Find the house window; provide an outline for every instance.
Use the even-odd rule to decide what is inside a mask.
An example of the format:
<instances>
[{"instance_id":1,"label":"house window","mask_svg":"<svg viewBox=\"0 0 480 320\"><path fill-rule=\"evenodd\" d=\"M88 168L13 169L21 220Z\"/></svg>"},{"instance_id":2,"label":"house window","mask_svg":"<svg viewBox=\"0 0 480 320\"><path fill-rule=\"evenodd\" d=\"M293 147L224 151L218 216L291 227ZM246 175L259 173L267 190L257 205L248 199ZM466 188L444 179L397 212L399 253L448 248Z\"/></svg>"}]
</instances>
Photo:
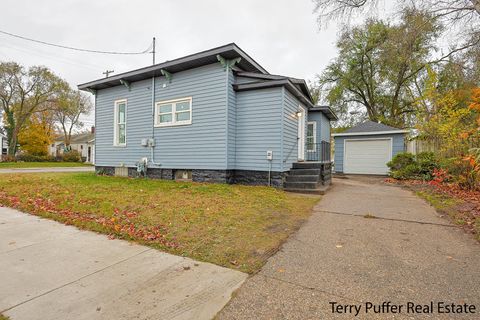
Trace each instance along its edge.
<instances>
[{"instance_id":1,"label":"house window","mask_svg":"<svg viewBox=\"0 0 480 320\"><path fill-rule=\"evenodd\" d=\"M307 125L307 135L306 139L307 145L307 151L315 151L316 147L316 122L308 122Z\"/></svg>"},{"instance_id":2,"label":"house window","mask_svg":"<svg viewBox=\"0 0 480 320\"><path fill-rule=\"evenodd\" d=\"M127 100L120 100L115 102L115 112L114 121L115 125L114 130L114 146L126 146L126 120L127 104Z\"/></svg>"},{"instance_id":3,"label":"house window","mask_svg":"<svg viewBox=\"0 0 480 320\"><path fill-rule=\"evenodd\" d=\"M192 123L192 99L191 97L185 98L167 101L156 102L155 115L155 126L160 127L164 126L187 125Z\"/></svg>"}]
</instances>

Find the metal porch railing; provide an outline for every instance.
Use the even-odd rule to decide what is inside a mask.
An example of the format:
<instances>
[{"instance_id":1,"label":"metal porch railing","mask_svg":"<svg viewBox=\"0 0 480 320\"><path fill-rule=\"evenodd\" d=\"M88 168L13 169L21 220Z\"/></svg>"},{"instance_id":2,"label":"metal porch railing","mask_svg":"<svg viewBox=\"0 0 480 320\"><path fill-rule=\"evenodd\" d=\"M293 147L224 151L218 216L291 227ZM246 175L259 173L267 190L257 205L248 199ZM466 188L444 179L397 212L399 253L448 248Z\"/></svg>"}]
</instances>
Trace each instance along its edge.
<instances>
[{"instance_id":1,"label":"metal porch railing","mask_svg":"<svg viewBox=\"0 0 480 320\"><path fill-rule=\"evenodd\" d=\"M330 143L325 141L320 141L322 142L318 143L307 142L306 145L305 157L305 161L324 162L330 162L331 160L331 148Z\"/></svg>"}]
</instances>

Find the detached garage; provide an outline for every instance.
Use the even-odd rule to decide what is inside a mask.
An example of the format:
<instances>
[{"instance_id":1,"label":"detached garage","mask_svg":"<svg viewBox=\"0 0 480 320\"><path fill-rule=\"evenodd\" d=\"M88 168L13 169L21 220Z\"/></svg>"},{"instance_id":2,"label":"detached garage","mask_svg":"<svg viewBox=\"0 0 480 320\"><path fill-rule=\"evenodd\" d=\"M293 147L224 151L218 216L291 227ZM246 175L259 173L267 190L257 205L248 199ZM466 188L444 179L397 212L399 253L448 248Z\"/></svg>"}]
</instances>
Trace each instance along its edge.
<instances>
[{"instance_id":1,"label":"detached garage","mask_svg":"<svg viewBox=\"0 0 480 320\"><path fill-rule=\"evenodd\" d=\"M398 153L405 151L405 136L409 131L396 128L372 121L366 121L341 133L333 134L335 144L334 147L334 158L335 172L349 174L365 174L386 175L388 171L387 163Z\"/></svg>"}]
</instances>

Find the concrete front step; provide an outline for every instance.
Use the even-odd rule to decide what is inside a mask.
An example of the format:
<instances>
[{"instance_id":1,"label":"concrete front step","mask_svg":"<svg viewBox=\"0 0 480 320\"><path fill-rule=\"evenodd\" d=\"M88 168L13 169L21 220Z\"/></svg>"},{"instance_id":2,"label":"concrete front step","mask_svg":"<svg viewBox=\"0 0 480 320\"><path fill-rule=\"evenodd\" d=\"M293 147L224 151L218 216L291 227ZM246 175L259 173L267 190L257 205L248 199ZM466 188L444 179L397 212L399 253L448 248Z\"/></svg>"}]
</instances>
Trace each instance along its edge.
<instances>
[{"instance_id":1,"label":"concrete front step","mask_svg":"<svg viewBox=\"0 0 480 320\"><path fill-rule=\"evenodd\" d=\"M321 170L319 169L291 169L289 172L289 176L304 175L314 175L319 176L321 172Z\"/></svg>"},{"instance_id":2,"label":"concrete front step","mask_svg":"<svg viewBox=\"0 0 480 320\"><path fill-rule=\"evenodd\" d=\"M303 189L289 188L285 188L284 191L296 193L311 194L317 194L321 195L325 194L328 189L330 186L331 185L327 185L325 186L320 186L314 189Z\"/></svg>"},{"instance_id":3,"label":"concrete front step","mask_svg":"<svg viewBox=\"0 0 480 320\"><path fill-rule=\"evenodd\" d=\"M318 162L297 162L292 164L292 168L295 169L311 169L316 168L320 169L324 163Z\"/></svg>"},{"instance_id":4,"label":"concrete front step","mask_svg":"<svg viewBox=\"0 0 480 320\"><path fill-rule=\"evenodd\" d=\"M320 175L288 175L286 178L286 182L318 182L320 177L318 176Z\"/></svg>"},{"instance_id":5,"label":"concrete front step","mask_svg":"<svg viewBox=\"0 0 480 320\"><path fill-rule=\"evenodd\" d=\"M317 182L306 182L303 181L299 182L285 182L284 187L287 189L317 189L320 184Z\"/></svg>"}]
</instances>

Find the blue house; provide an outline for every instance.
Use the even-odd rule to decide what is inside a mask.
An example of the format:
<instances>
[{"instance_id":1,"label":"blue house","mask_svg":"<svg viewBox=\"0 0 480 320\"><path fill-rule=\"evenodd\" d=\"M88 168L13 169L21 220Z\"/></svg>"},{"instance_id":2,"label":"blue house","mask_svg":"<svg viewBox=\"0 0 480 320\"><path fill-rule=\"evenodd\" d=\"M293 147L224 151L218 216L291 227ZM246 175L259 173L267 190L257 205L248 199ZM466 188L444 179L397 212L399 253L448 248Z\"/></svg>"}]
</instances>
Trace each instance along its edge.
<instances>
[{"instance_id":1,"label":"blue house","mask_svg":"<svg viewBox=\"0 0 480 320\"><path fill-rule=\"evenodd\" d=\"M405 139L409 130L405 130L396 128L372 121L366 121L345 131L345 132L333 134L334 140L334 158L335 172L339 173L354 174L367 174L384 175L388 174L388 168L386 164L397 154L406 151L406 146Z\"/></svg>"},{"instance_id":2,"label":"blue house","mask_svg":"<svg viewBox=\"0 0 480 320\"><path fill-rule=\"evenodd\" d=\"M305 80L270 74L260 65L234 43L227 45L190 55L184 57L79 85L79 89L89 91L95 95L95 121L96 125L95 154L96 169L107 174L126 176L136 176L140 174L161 179L190 179L194 181L204 181L271 185L293 189L309 188L314 189L330 181L330 121L337 119L329 108L314 105Z\"/></svg>"}]
</instances>

